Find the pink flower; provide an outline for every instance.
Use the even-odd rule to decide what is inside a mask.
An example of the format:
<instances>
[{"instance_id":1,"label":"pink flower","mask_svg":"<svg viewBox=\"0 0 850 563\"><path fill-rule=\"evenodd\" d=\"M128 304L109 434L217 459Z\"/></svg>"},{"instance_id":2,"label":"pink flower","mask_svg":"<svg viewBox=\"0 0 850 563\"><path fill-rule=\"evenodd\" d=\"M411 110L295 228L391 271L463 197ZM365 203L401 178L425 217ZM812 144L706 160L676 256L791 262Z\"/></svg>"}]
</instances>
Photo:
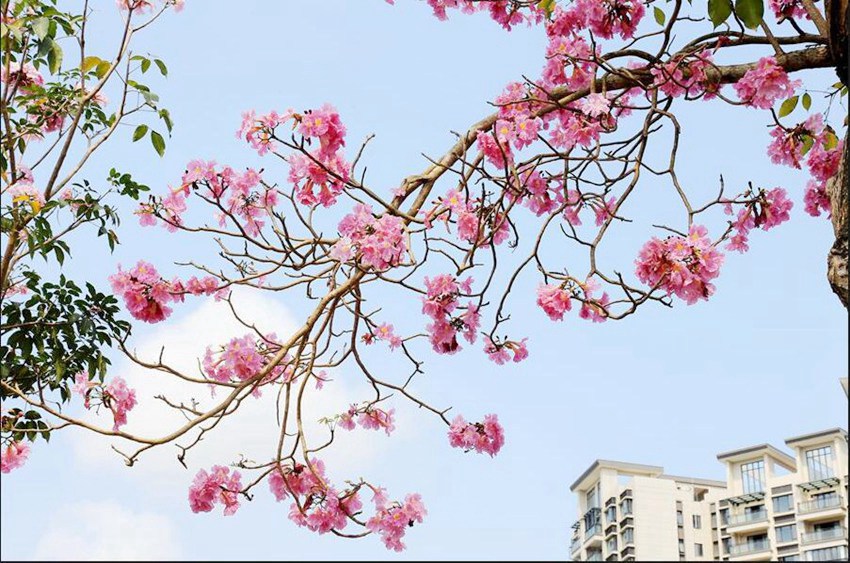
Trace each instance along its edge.
<instances>
[{"instance_id":1,"label":"pink flower","mask_svg":"<svg viewBox=\"0 0 850 563\"><path fill-rule=\"evenodd\" d=\"M16 83L19 90L24 93L29 93L33 86L41 86L45 83L43 77L31 63L25 63L22 67L20 62L10 62L8 75L6 71L6 64L0 65L0 82L7 85L9 88L13 88Z\"/></svg>"},{"instance_id":2,"label":"pink flower","mask_svg":"<svg viewBox=\"0 0 850 563\"><path fill-rule=\"evenodd\" d=\"M122 271L119 265L119 271L108 278L114 293L123 297L127 309L134 318L151 323L160 322L169 316L172 310L165 304L175 298L171 292L172 288L170 283L161 278L155 267L145 261L139 261L135 267L128 272Z\"/></svg>"},{"instance_id":3,"label":"pink flower","mask_svg":"<svg viewBox=\"0 0 850 563\"><path fill-rule=\"evenodd\" d=\"M127 423L127 412L133 409L137 402L134 390L127 387L126 383L121 377L116 377L104 388L103 395L103 403L110 408L113 414L114 420L114 425L113 430L118 431L119 427Z\"/></svg>"},{"instance_id":4,"label":"pink flower","mask_svg":"<svg viewBox=\"0 0 850 563\"><path fill-rule=\"evenodd\" d=\"M690 229L688 237L675 236L669 237L663 241L657 238L652 239L643 246L636 262L636 273L639 279L648 285L666 290L668 294L675 294L691 305L700 299L707 299L714 291L714 286L709 282L717 277L724 257L711 243L704 226L694 225Z\"/></svg>"},{"instance_id":5,"label":"pink flower","mask_svg":"<svg viewBox=\"0 0 850 563\"><path fill-rule=\"evenodd\" d=\"M820 216L822 211L826 213L828 217L831 217L831 201L827 193L825 183L820 183L813 181L809 181L806 187L804 196L805 212L814 217Z\"/></svg>"},{"instance_id":6,"label":"pink flower","mask_svg":"<svg viewBox=\"0 0 850 563\"><path fill-rule=\"evenodd\" d=\"M588 116L595 117L606 115L610 112L610 103L604 94L597 93L591 93L582 102L581 107L582 111Z\"/></svg>"},{"instance_id":7,"label":"pink flower","mask_svg":"<svg viewBox=\"0 0 850 563\"><path fill-rule=\"evenodd\" d=\"M279 350L279 345L274 344L276 338L272 335L266 336L266 340L260 340L253 334L249 333L241 337L231 339L228 343L215 350L211 347L207 348L202 364L204 372L209 378L215 381L226 383L233 381L245 381L258 375L267 365L267 357L273 355ZM268 372L267 376L260 381L261 386L276 380L282 376L287 377L292 368L290 364L291 358L288 356Z\"/></svg>"},{"instance_id":8,"label":"pink flower","mask_svg":"<svg viewBox=\"0 0 850 563\"><path fill-rule=\"evenodd\" d=\"M553 285L539 284L537 291L537 303L549 317L552 320L563 321L564 312L571 310L571 303L570 294L559 285Z\"/></svg>"},{"instance_id":9,"label":"pink flower","mask_svg":"<svg viewBox=\"0 0 850 563\"><path fill-rule=\"evenodd\" d=\"M395 430L394 421L394 416L395 410L391 408L388 412L378 408L368 408L360 412L357 421L360 426L365 429L379 430L383 429L388 436Z\"/></svg>"},{"instance_id":10,"label":"pink flower","mask_svg":"<svg viewBox=\"0 0 850 563\"><path fill-rule=\"evenodd\" d=\"M763 57L758 62L756 68L748 70L744 75L733 87L743 103L750 106L762 109L770 109L777 100L789 98L793 95L795 88L800 87L801 81L797 80L791 81L783 68L778 65L773 57Z\"/></svg>"},{"instance_id":11,"label":"pink flower","mask_svg":"<svg viewBox=\"0 0 850 563\"><path fill-rule=\"evenodd\" d=\"M229 516L234 514L240 506L238 495L242 490L241 475L237 470L230 474L230 469L226 467L215 465L209 474L203 469L198 472L190 488L188 497L191 510L196 513L212 511L216 502L224 505L224 515Z\"/></svg>"},{"instance_id":12,"label":"pink flower","mask_svg":"<svg viewBox=\"0 0 850 563\"><path fill-rule=\"evenodd\" d=\"M485 416L484 422L468 423L460 414L453 420L448 433L449 442L452 447L461 448L467 452L473 450L479 453L487 453L492 457L496 455L504 444L504 434L502 426L499 424L497 415L491 414Z\"/></svg>"},{"instance_id":13,"label":"pink flower","mask_svg":"<svg viewBox=\"0 0 850 563\"><path fill-rule=\"evenodd\" d=\"M787 192L781 188L775 188L766 192L761 207L761 213L755 216L754 225L761 228L766 231L790 219L789 213L793 206L793 202L787 198Z\"/></svg>"},{"instance_id":14,"label":"pink flower","mask_svg":"<svg viewBox=\"0 0 850 563\"><path fill-rule=\"evenodd\" d=\"M528 357L527 343L527 338L517 341L507 340L502 343L492 341L489 336L485 336L484 341L484 350L490 360L494 362L498 365L503 365L511 359L511 351L513 354L513 360L516 364Z\"/></svg>"},{"instance_id":15,"label":"pink flower","mask_svg":"<svg viewBox=\"0 0 850 563\"><path fill-rule=\"evenodd\" d=\"M810 19L810 18L801 0L769 0L768 4L775 16L780 21L787 18L801 18Z\"/></svg>"},{"instance_id":16,"label":"pink flower","mask_svg":"<svg viewBox=\"0 0 850 563\"><path fill-rule=\"evenodd\" d=\"M0 472L5 474L9 473L13 470L22 467L28 458L30 452L30 448L25 442L11 441L8 445L0 454Z\"/></svg>"},{"instance_id":17,"label":"pink flower","mask_svg":"<svg viewBox=\"0 0 850 563\"><path fill-rule=\"evenodd\" d=\"M72 388L72 392L78 394L84 398L84 405L86 409L90 409L90 392L93 388L98 387L96 383L90 381L88 373L84 371L80 371L75 376L75 382Z\"/></svg>"},{"instance_id":18,"label":"pink flower","mask_svg":"<svg viewBox=\"0 0 850 563\"><path fill-rule=\"evenodd\" d=\"M375 218L369 205L358 204L351 213L343 217L338 226L341 236L331 249L329 254L333 258L342 262L347 262L357 258L361 266L379 271L385 271L400 264L403 260L406 253L404 238L406 231L403 220L399 217L387 214Z\"/></svg>"},{"instance_id":19,"label":"pink flower","mask_svg":"<svg viewBox=\"0 0 850 563\"><path fill-rule=\"evenodd\" d=\"M43 195L32 183L22 180L15 183L4 192L5 196L10 198L13 207L24 206L28 207L27 212L36 215L46 203Z\"/></svg>"},{"instance_id":20,"label":"pink flower","mask_svg":"<svg viewBox=\"0 0 850 563\"><path fill-rule=\"evenodd\" d=\"M402 551L406 545L401 541L406 533L407 529L417 523L422 523L427 513L419 494L406 495L404 505L396 502L387 507L386 498L382 492L376 492L374 501L378 510L374 516L367 521L366 527L373 532L379 534L386 547L395 551Z\"/></svg>"}]
</instances>

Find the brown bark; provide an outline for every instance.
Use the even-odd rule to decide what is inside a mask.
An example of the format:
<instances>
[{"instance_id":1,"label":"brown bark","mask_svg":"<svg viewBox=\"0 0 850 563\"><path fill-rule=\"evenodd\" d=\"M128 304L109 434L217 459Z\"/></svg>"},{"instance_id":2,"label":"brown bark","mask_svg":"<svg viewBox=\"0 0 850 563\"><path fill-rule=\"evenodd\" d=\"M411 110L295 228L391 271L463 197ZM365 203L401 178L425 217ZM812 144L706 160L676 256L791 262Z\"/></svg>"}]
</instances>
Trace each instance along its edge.
<instances>
[{"instance_id":1,"label":"brown bark","mask_svg":"<svg viewBox=\"0 0 850 563\"><path fill-rule=\"evenodd\" d=\"M833 290L847 309L850 298L850 288L848 284L848 236L850 229L848 222L848 213L850 206L848 184L848 167L850 167L850 138L845 130L845 140L841 163L837 175L827 182L827 192L830 198L832 210L832 221L836 239L827 257L827 278ZM829 49L839 78L844 85L848 86L848 29L850 29L850 8L847 0L826 0L826 16L829 33Z\"/></svg>"}]
</instances>

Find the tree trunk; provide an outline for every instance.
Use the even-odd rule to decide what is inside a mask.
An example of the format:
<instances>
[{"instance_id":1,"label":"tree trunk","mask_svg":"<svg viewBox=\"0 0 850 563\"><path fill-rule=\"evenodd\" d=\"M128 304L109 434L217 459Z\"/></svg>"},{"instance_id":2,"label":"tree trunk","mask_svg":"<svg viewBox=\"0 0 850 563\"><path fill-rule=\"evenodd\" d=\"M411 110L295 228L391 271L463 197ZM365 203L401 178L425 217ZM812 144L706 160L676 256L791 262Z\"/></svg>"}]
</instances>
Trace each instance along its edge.
<instances>
[{"instance_id":1,"label":"tree trunk","mask_svg":"<svg viewBox=\"0 0 850 563\"><path fill-rule=\"evenodd\" d=\"M826 183L827 192L830 198L832 210L832 221L836 239L827 257L827 278L833 290L847 309L850 298L848 284L848 236L850 229L848 222L848 209L850 205L848 185L848 167L850 167L850 138L845 130L844 148L838 173ZM829 32L829 46L839 79L846 87L848 84L848 30L850 26L850 8L848 8L848 0L826 0L826 15Z\"/></svg>"}]
</instances>

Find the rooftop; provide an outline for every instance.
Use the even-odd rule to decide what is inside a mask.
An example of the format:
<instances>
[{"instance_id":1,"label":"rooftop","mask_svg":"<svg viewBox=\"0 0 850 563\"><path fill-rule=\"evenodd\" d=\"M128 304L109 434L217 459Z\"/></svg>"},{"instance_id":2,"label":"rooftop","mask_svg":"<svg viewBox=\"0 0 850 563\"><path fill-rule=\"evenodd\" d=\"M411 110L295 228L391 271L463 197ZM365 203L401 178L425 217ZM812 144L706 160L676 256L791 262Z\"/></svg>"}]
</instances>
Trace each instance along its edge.
<instances>
[{"instance_id":1,"label":"rooftop","mask_svg":"<svg viewBox=\"0 0 850 563\"><path fill-rule=\"evenodd\" d=\"M769 444L765 443L722 453L717 455L718 460L731 463L745 461L758 458L766 455L772 459L781 466L790 471L796 471L796 462L794 458Z\"/></svg>"}]
</instances>

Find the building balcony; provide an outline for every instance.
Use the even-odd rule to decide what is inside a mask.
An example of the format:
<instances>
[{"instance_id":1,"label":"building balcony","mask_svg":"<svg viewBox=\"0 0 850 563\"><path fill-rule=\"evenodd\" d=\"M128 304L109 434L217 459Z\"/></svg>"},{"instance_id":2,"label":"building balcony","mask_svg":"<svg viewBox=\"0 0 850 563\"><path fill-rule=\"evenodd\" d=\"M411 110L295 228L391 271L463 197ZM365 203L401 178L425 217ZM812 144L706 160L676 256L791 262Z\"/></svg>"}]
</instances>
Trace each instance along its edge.
<instances>
[{"instance_id":1,"label":"building balcony","mask_svg":"<svg viewBox=\"0 0 850 563\"><path fill-rule=\"evenodd\" d=\"M843 498L840 494L834 496L817 499L798 504L798 520L811 520L843 515L846 511Z\"/></svg>"},{"instance_id":2,"label":"building balcony","mask_svg":"<svg viewBox=\"0 0 850 563\"><path fill-rule=\"evenodd\" d=\"M602 550L588 550L585 561L603 561Z\"/></svg>"},{"instance_id":3,"label":"building balcony","mask_svg":"<svg viewBox=\"0 0 850 563\"><path fill-rule=\"evenodd\" d=\"M622 499L633 496L632 495L632 489L625 489L619 496L620 499Z\"/></svg>"},{"instance_id":4,"label":"building balcony","mask_svg":"<svg viewBox=\"0 0 850 563\"><path fill-rule=\"evenodd\" d=\"M602 532L602 527L601 523L597 523L586 530L584 536L586 542L595 536L599 536L601 540Z\"/></svg>"},{"instance_id":5,"label":"building balcony","mask_svg":"<svg viewBox=\"0 0 850 563\"><path fill-rule=\"evenodd\" d=\"M771 549L769 541L759 541L757 542L750 542L734 545L730 545L728 550L730 558L736 560L752 560L770 555Z\"/></svg>"},{"instance_id":6,"label":"building balcony","mask_svg":"<svg viewBox=\"0 0 850 563\"><path fill-rule=\"evenodd\" d=\"M571 542L570 546L570 550L571 554L574 553L579 550L582 544L580 538L576 538L574 537Z\"/></svg>"},{"instance_id":7,"label":"building balcony","mask_svg":"<svg viewBox=\"0 0 850 563\"><path fill-rule=\"evenodd\" d=\"M768 515L767 510L758 510L760 511L747 512L740 514L733 514L729 516L727 525L730 533L747 533L769 528Z\"/></svg>"},{"instance_id":8,"label":"building balcony","mask_svg":"<svg viewBox=\"0 0 850 563\"><path fill-rule=\"evenodd\" d=\"M801 544L806 545L847 539L847 530L842 526L837 526L833 528L821 530L813 532L801 534Z\"/></svg>"}]
</instances>

